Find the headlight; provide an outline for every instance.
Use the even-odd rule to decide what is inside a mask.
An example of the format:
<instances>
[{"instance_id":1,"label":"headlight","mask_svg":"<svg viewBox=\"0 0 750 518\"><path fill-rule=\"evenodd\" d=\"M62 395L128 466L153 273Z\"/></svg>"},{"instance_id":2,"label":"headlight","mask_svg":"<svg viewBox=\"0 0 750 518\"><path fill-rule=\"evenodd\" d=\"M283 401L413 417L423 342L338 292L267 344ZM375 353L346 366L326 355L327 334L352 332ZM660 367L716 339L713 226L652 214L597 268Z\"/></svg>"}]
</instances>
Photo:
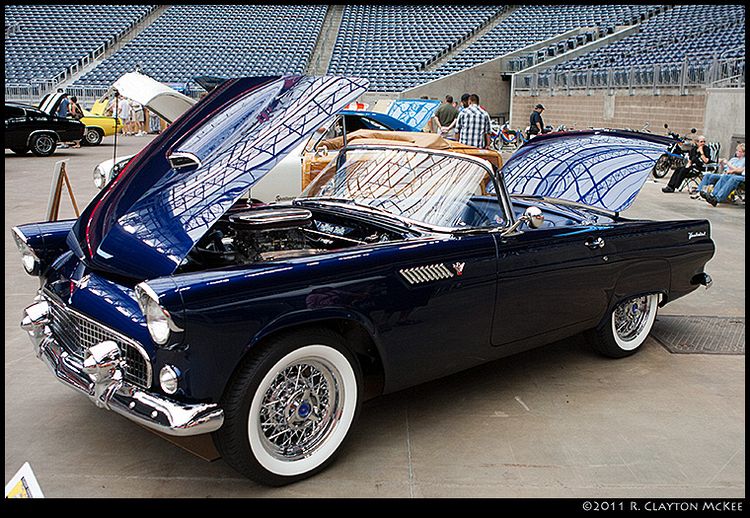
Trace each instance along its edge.
<instances>
[{"instance_id":1,"label":"headlight","mask_svg":"<svg viewBox=\"0 0 750 518\"><path fill-rule=\"evenodd\" d=\"M98 189L102 189L106 182L106 174L101 165L97 165L94 169L93 174L93 180L95 185Z\"/></svg>"},{"instance_id":2,"label":"headlight","mask_svg":"<svg viewBox=\"0 0 750 518\"><path fill-rule=\"evenodd\" d=\"M12 233L16 244L22 256L22 264L24 269L29 275L38 276L40 273L40 261L39 259L31 247L26 243L26 239L18 228L14 227Z\"/></svg>"},{"instance_id":3,"label":"headlight","mask_svg":"<svg viewBox=\"0 0 750 518\"><path fill-rule=\"evenodd\" d=\"M166 344L169 339L171 331L183 331L173 323L169 312L160 305L156 294L147 283L139 283L135 289L138 303L146 319L147 327L151 337L155 343L162 345Z\"/></svg>"},{"instance_id":4,"label":"headlight","mask_svg":"<svg viewBox=\"0 0 750 518\"><path fill-rule=\"evenodd\" d=\"M153 340L158 344L163 345L168 341L170 333L169 324L169 317L167 312L154 300L148 298L144 313L146 317L148 329Z\"/></svg>"}]
</instances>

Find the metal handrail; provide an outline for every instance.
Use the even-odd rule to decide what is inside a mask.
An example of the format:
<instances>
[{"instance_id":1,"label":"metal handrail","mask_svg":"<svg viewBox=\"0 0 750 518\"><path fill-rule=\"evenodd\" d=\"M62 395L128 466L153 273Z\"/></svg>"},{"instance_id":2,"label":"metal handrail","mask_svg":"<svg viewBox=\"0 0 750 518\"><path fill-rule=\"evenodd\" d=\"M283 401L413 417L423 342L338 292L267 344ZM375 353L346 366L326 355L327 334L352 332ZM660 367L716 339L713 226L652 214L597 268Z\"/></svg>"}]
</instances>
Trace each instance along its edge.
<instances>
[{"instance_id":1,"label":"metal handrail","mask_svg":"<svg viewBox=\"0 0 750 518\"><path fill-rule=\"evenodd\" d=\"M696 63L686 59L680 64L658 64L646 66L616 67L601 69L582 69L562 71L548 69L532 73L516 72L515 92L529 92L533 96L539 95L540 91L554 95L563 92L570 95L572 91L584 91L589 93L594 90L607 90L610 95L616 90L628 89L630 95L634 95L636 89L651 89L657 96L660 88L675 88L684 96L689 88L708 87L719 85L730 87L745 87L745 56L736 58L715 59L708 63L702 62Z\"/></svg>"}]
</instances>

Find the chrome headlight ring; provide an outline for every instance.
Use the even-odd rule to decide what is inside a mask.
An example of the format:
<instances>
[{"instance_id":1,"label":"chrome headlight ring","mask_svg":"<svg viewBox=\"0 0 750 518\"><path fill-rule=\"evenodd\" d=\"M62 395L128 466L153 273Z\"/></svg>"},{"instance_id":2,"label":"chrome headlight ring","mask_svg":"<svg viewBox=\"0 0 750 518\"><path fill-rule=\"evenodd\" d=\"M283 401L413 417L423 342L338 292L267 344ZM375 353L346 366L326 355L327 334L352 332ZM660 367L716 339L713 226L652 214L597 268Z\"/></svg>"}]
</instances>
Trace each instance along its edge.
<instances>
[{"instance_id":1,"label":"chrome headlight ring","mask_svg":"<svg viewBox=\"0 0 750 518\"><path fill-rule=\"evenodd\" d=\"M155 343L159 345L165 345L169 340L171 331L180 332L184 330L174 323L170 314L167 310L160 305L158 296L150 286L146 282L142 282L135 287L135 291L138 304L145 317L150 336Z\"/></svg>"},{"instance_id":2,"label":"chrome headlight ring","mask_svg":"<svg viewBox=\"0 0 750 518\"><path fill-rule=\"evenodd\" d=\"M26 237L23 234L17 227L12 227L12 234L17 247L22 256L22 264L25 271L30 275L35 276L39 276L41 272L41 262L40 260L32 248L28 245Z\"/></svg>"}]
</instances>

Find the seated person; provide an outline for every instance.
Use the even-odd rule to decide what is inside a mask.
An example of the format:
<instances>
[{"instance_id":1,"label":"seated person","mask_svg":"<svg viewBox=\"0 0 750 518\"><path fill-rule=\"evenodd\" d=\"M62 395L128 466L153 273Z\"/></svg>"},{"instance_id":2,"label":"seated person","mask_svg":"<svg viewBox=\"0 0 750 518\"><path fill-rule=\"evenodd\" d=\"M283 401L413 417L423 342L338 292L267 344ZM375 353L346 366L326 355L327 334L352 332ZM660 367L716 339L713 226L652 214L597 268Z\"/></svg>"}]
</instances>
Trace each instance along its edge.
<instances>
[{"instance_id":1,"label":"seated person","mask_svg":"<svg viewBox=\"0 0 750 518\"><path fill-rule=\"evenodd\" d=\"M691 173L701 173L706 165L711 162L711 158L709 149L707 145L705 136L698 136L697 144L689 153L687 166L676 169L672 175L667 185L661 191L665 193L673 193Z\"/></svg>"},{"instance_id":2,"label":"seated person","mask_svg":"<svg viewBox=\"0 0 750 518\"><path fill-rule=\"evenodd\" d=\"M741 183L745 181L745 145L741 143L737 145L735 156L728 161L723 159L719 161L724 173L716 174L705 174L699 187L699 195L712 205L715 206L720 202L726 200L730 193L738 187ZM707 186L716 184L711 194L707 192Z\"/></svg>"}]
</instances>

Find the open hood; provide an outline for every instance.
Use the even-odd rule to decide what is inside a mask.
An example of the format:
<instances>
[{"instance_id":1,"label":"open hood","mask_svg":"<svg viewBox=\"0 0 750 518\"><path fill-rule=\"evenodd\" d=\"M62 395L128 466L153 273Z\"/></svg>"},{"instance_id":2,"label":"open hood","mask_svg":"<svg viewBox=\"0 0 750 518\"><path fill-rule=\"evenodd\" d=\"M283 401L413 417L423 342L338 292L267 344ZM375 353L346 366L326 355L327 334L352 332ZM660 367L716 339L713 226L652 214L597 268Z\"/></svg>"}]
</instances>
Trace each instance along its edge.
<instances>
[{"instance_id":1,"label":"open hood","mask_svg":"<svg viewBox=\"0 0 750 518\"><path fill-rule=\"evenodd\" d=\"M673 141L669 138L649 134L611 130L584 130L572 132L543 135L534 138L523 146L510 157L502 169L506 185L510 194L539 196L562 199L620 213L632 204L658 159Z\"/></svg>"},{"instance_id":2,"label":"open hood","mask_svg":"<svg viewBox=\"0 0 750 518\"><path fill-rule=\"evenodd\" d=\"M392 117L417 129L417 131L422 131L430 120L441 103L437 100L415 99L400 99L394 101L390 106L387 115Z\"/></svg>"},{"instance_id":3,"label":"open hood","mask_svg":"<svg viewBox=\"0 0 750 518\"><path fill-rule=\"evenodd\" d=\"M56 92L54 93L50 93L43 96L38 105L39 110L49 115L53 115L57 110L63 97L65 94L61 92Z\"/></svg>"},{"instance_id":4,"label":"open hood","mask_svg":"<svg viewBox=\"0 0 750 518\"><path fill-rule=\"evenodd\" d=\"M68 243L77 255L97 268L133 278L145 279L171 274L200 238L244 193L308 136L348 103L366 91L367 81L362 79L328 76L318 77L290 76L259 83L257 78L232 79L225 82L187 112L134 158L123 172L94 198L73 227Z\"/></svg>"},{"instance_id":5,"label":"open hood","mask_svg":"<svg viewBox=\"0 0 750 518\"><path fill-rule=\"evenodd\" d=\"M125 97L133 100L147 108L169 123L173 122L195 104L195 100L144 74L136 72L125 73L111 86Z\"/></svg>"}]
</instances>

